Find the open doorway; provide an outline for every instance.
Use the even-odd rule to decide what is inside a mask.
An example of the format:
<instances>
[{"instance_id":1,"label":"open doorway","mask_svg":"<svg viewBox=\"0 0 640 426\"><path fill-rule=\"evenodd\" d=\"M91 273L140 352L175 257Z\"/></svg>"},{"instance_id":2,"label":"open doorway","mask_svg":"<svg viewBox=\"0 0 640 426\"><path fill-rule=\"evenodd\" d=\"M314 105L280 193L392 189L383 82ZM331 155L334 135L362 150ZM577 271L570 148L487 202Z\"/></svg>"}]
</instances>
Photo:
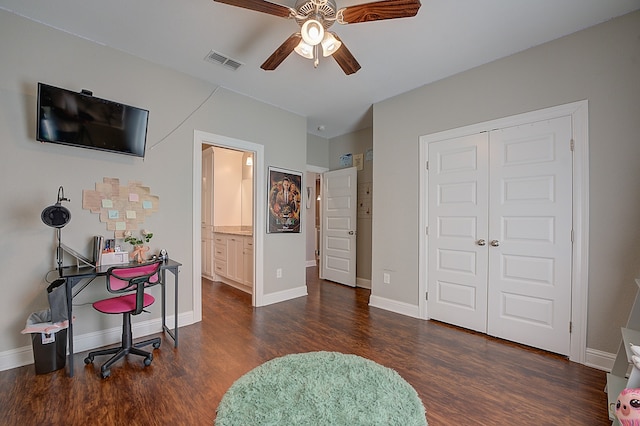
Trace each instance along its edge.
<instances>
[{"instance_id":1,"label":"open doorway","mask_svg":"<svg viewBox=\"0 0 640 426\"><path fill-rule=\"evenodd\" d=\"M202 248L201 275L204 283L220 282L250 294L254 292L253 267L254 262L253 237L254 232L253 211L255 207L253 203L253 162L254 152L228 148L204 143L202 149L201 241Z\"/></svg>"},{"instance_id":2,"label":"open doorway","mask_svg":"<svg viewBox=\"0 0 640 426\"><path fill-rule=\"evenodd\" d=\"M253 276L252 306L260 306L264 305L264 232L259 231L265 229L265 217L257 212L261 211L257 206L265 205L265 186L264 146L259 144L199 131L194 131L193 160L192 166L193 170L193 259L192 269L199 282L202 269L202 254L203 248L202 237L202 161L203 145L211 145L249 153L252 153L253 171L253 178L252 204L257 207L252 210L252 222L253 254L252 258ZM202 321L202 285L193 285L194 322Z\"/></svg>"},{"instance_id":3,"label":"open doorway","mask_svg":"<svg viewBox=\"0 0 640 426\"><path fill-rule=\"evenodd\" d=\"M305 224L306 244L306 255L305 259L307 268L320 266L320 253L321 249L320 238L321 214L321 175L329 169L321 167L308 165L305 177L305 187L306 191L304 195L306 216Z\"/></svg>"}]
</instances>

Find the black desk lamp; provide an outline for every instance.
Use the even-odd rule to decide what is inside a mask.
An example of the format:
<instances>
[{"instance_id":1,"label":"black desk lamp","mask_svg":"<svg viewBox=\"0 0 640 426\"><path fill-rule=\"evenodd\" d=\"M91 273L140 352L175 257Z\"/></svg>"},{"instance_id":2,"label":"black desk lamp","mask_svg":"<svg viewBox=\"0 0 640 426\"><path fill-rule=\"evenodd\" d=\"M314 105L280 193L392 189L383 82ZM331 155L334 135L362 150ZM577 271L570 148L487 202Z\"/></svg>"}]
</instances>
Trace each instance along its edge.
<instances>
[{"instance_id":1,"label":"black desk lamp","mask_svg":"<svg viewBox=\"0 0 640 426\"><path fill-rule=\"evenodd\" d=\"M93 266L89 260L83 256L61 243L61 229L69 223L71 219L71 214L69 210L61 205L62 200L70 202L70 199L64 197L64 190L61 185L58 190L57 201L54 205L45 208L41 214L41 218L44 224L51 227L56 228L58 244L56 251L56 256L59 273L62 273L63 254L63 250L71 254L78 259L89 266Z\"/></svg>"},{"instance_id":2,"label":"black desk lamp","mask_svg":"<svg viewBox=\"0 0 640 426\"><path fill-rule=\"evenodd\" d=\"M62 186L60 186L58 192L57 201L55 205L47 207L42 211L41 216L42 221L47 225L58 229L63 227L68 224L71 218L71 215L69 210L61 205L61 201L69 201L71 200L64 197L64 190Z\"/></svg>"}]
</instances>

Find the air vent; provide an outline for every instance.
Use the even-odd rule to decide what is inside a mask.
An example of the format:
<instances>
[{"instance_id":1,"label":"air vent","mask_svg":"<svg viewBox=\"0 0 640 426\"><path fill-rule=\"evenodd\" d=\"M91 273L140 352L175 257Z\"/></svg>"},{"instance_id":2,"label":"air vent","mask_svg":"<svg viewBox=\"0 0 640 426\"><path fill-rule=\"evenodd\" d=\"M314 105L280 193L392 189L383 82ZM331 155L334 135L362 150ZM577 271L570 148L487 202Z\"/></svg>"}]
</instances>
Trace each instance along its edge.
<instances>
[{"instance_id":1,"label":"air vent","mask_svg":"<svg viewBox=\"0 0 640 426\"><path fill-rule=\"evenodd\" d=\"M207 55L205 58L206 61L224 66L235 71L243 64L220 53L212 50Z\"/></svg>"}]
</instances>

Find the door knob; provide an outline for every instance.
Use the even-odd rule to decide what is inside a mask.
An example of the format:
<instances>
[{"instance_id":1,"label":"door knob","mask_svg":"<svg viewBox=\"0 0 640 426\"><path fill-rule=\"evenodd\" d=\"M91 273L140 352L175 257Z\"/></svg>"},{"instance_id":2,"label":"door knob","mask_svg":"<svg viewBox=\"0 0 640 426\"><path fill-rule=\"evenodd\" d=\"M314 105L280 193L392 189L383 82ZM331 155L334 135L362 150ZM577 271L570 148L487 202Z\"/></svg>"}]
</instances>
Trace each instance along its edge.
<instances>
[{"instance_id":1,"label":"door knob","mask_svg":"<svg viewBox=\"0 0 640 426\"><path fill-rule=\"evenodd\" d=\"M492 240L490 243L490 245L494 247L498 247L500 244L501 243L497 240Z\"/></svg>"},{"instance_id":2,"label":"door knob","mask_svg":"<svg viewBox=\"0 0 640 426\"><path fill-rule=\"evenodd\" d=\"M349 235L353 235L356 233L353 231L349 231Z\"/></svg>"},{"instance_id":3,"label":"door knob","mask_svg":"<svg viewBox=\"0 0 640 426\"><path fill-rule=\"evenodd\" d=\"M480 239L475 243L480 246L484 246L486 245L486 241L484 239Z\"/></svg>"}]
</instances>

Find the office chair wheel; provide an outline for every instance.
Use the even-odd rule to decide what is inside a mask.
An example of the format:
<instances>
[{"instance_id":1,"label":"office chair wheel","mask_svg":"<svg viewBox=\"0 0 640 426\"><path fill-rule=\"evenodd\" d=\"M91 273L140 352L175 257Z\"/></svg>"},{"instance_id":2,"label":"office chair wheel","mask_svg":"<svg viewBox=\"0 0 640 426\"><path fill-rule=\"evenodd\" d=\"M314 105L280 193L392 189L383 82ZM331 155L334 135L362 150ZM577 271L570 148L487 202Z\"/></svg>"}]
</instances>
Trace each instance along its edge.
<instances>
[{"instance_id":1,"label":"office chair wheel","mask_svg":"<svg viewBox=\"0 0 640 426\"><path fill-rule=\"evenodd\" d=\"M105 371L101 371L101 375L102 379L105 379L109 377L110 375L110 370L103 370Z\"/></svg>"},{"instance_id":2,"label":"office chair wheel","mask_svg":"<svg viewBox=\"0 0 640 426\"><path fill-rule=\"evenodd\" d=\"M153 356L150 354L149 356L145 357L144 361L144 365L147 366L149 366L151 363L153 359Z\"/></svg>"},{"instance_id":3,"label":"office chair wheel","mask_svg":"<svg viewBox=\"0 0 640 426\"><path fill-rule=\"evenodd\" d=\"M86 364L90 364L93 363L94 358L92 357L87 357L84 359L84 363Z\"/></svg>"},{"instance_id":4,"label":"office chair wheel","mask_svg":"<svg viewBox=\"0 0 640 426\"><path fill-rule=\"evenodd\" d=\"M153 347L156 349L158 349L161 345L161 343L159 342L155 342L157 343L153 343Z\"/></svg>"}]
</instances>

